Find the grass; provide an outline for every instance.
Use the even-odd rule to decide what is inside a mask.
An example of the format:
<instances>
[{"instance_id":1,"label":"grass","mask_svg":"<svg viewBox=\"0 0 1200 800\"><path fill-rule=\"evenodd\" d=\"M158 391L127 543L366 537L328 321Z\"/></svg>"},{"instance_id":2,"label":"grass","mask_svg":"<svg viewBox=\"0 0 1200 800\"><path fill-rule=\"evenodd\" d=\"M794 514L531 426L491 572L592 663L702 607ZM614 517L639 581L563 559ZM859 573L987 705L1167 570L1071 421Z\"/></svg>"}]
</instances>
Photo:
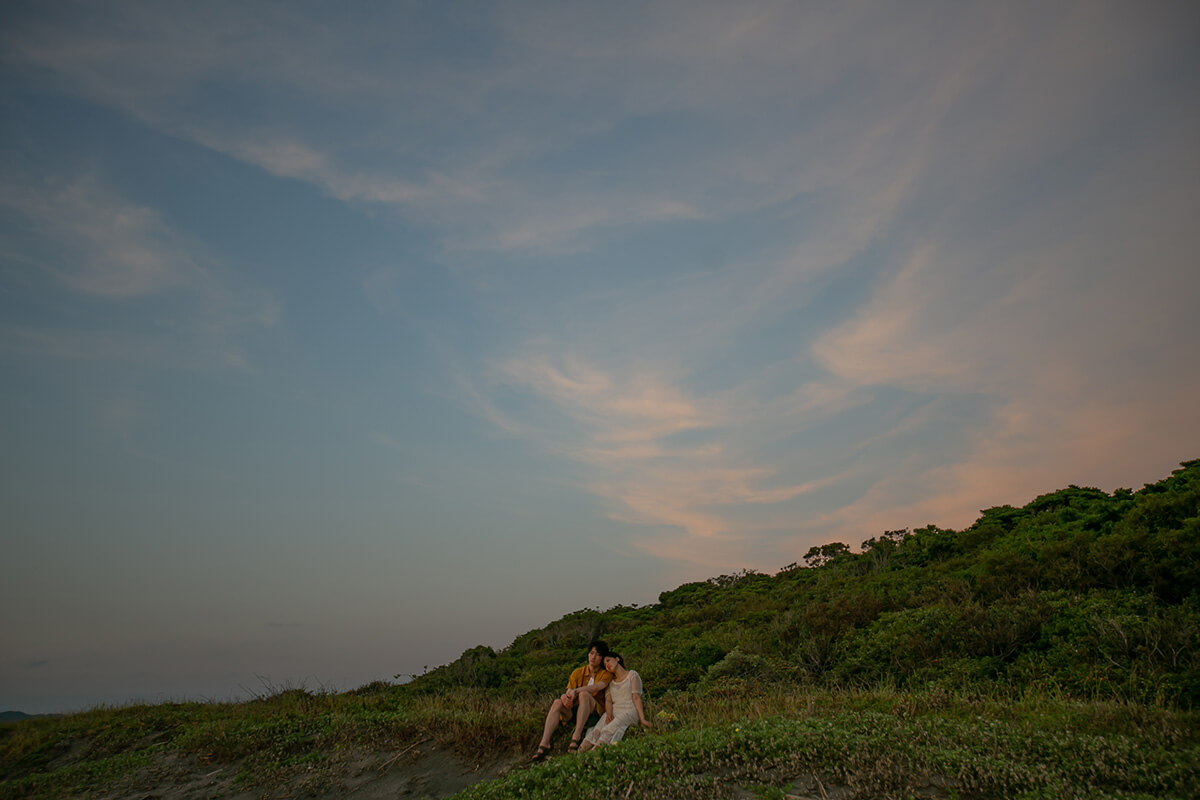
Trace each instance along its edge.
<instances>
[{"instance_id":1,"label":"grass","mask_svg":"<svg viewBox=\"0 0 1200 800\"><path fill-rule=\"evenodd\" d=\"M63 717L34 719L0 726L0 798L61 797L118 781L163 754L188 756L203 764L238 766L247 781L254 784L280 780L325 764L333 770L342 756L352 749L383 750L422 738L452 745L470 744L478 749L501 746L537 724L527 705L489 699L478 693L464 693L453 702L440 698L411 698L391 687L379 686L342 694L290 689L268 697L239 703L172 703L96 709Z\"/></svg>"},{"instance_id":2,"label":"grass","mask_svg":"<svg viewBox=\"0 0 1200 800\"><path fill-rule=\"evenodd\" d=\"M626 741L619 746L576 757L565 757L462 792L456 800L490 800L494 798L724 798L747 792L765 798L782 798L807 786L836 784L860 797L1067 798L1188 798L1200 795L1200 746L1194 716L1141 707L1079 703L1042 698L959 698L938 694L860 693L785 693L779 696L743 695L739 700L749 715L724 719L718 709L738 707L738 700L705 707L687 726Z\"/></svg>"},{"instance_id":3,"label":"grass","mask_svg":"<svg viewBox=\"0 0 1200 800\"><path fill-rule=\"evenodd\" d=\"M655 730L632 733L622 744L579 756L563 755L462 792L458 800L494 798L670 798L783 797L819 780L863 797L1162 798L1200 796L1200 714L1128 703L1085 702L1047 695L957 695L941 691L828 691L720 680L703 693L677 693L649 701ZM475 691L417 698L396 687L377 685L342 694L291 689L244 703L181 703L101 709L59 718L29 720L0 727L0 798L55 798L111 790L172 754L238 773L243 786L263 786L339 770L351 751L396 752L416 741L431 741L475 755L532 746L544 712L541 699L499 697Z\"/></svg>"}]
</instances>

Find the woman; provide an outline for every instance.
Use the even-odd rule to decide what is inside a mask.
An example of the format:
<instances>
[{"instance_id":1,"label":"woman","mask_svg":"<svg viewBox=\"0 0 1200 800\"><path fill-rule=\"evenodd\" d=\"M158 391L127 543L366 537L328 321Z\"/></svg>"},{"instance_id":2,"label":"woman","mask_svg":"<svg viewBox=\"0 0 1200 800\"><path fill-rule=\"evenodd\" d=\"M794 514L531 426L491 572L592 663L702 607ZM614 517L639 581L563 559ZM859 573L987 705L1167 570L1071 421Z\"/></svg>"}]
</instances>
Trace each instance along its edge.
<instances>
[{"instance_id":1,"label":"woman","mask_svg":"<svg viewBox=\"0 0 1200 800\"><path fill-rule=\"evenodd\" d=\"M606 692L605 713L599 724L589 729L578 752L583 752L597 746L619 742L627 728L636 721L648 729L652 725L645 717L642 700L642 687L640 675L635 671L626 669L622 655L610 652L604 659L605 667L614 677Z\"/></svg>"}]
</instances>

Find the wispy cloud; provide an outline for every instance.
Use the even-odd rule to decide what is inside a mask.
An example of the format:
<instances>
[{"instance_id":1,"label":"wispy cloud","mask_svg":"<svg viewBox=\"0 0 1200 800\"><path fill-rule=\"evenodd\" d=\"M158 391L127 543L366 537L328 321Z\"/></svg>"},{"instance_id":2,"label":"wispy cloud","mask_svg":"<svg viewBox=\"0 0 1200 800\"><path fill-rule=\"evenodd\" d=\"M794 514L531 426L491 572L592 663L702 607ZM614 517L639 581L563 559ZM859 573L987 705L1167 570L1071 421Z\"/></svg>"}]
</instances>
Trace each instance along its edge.
<instances>
[{"instance_id":1,"label":"wispy cloud","mask_svg":"<svg viewBox=\"0 0 1200 800\"><path fill-rule=\"evenodd\" d=\"M595 442L620 444L654 441L675 433L716 426L720 421L713 412L702 409L691 399L657 375L648 373L630 375L618 382L610 375L577 358L567 357L562 365L553 364L547 357L528 360L511 360L498 365L499 377L507 382L532 389L535 393L552 399L561 410L578 422L592 429Z\"/></svg>"},{"instance_id":2,"label":"wispy cloud","mask_svg":"<svg viewBox=\"0 0 1200 800\"><path fill-rule=\"evenodd\" d=\"M870 300L845 322L828 330L813 345L814 356L829 371L859 386L892 386L943 397L981 397L991 410L971 431L967 448L955 459L888 476L856 503L838 512L839 529L879 527L889 515L896 524L967 524L979 508L1001 502L1025 502L1040 490L1068 483L1096 483L1112 490L1127 474L1159 475L1189 455L1177 432L1194 429L1200 415L1191 399L1200 393L1200 377L1178 366L1200 360L1200 325L1184 306L1200 292L1200 276L1192 267L1184 218L1200 199L1189 141L1200 130L1194 117L1179 127L1178 119L1162 130L1150 119L1141 143L1089 169L1076 191L1027 198L1027 206L1008 216L993 215L991 228L967 238L945 233L915 247L900 268L879 282Z\"/></svg>"},{"instance_id":3,"label":"wispy cloud","mask_svg":"<svg viewBox=\"0 0 1200 800\"><path fill-rule=\"evenodd\" d=\"M41 244L34 248L13 234L9 248L14 252L26 251L18 261L55 281L66 293L109 308L118 303L128 312L123 320L82 321L78 327L10 323L0 328L0 348L11 352L88 360L115 360L194 368L246 368L249 362L239 339L248 333L276 325L282 308L269 294L222 270L203 246L179 234L154 210L131 202L104 184L98 174L86 173L72 178L34 182L10 176L0 191L0 209L24 231L33 234ZM156 320L153 334L131 324L147 315Z\"/></svg>"},{"instance_id":4,"label":"wispy cloud","mask_svg":"<svg viewBox=\"0 0 1200 800\"><path fill-rule=\"evenodd\" d=\"M156 128L203 144L280 176L306 181L338 199L388 207L439 229L449 253L491 251L544 255L569 253L594 245L596 234L620 228L743 213L811 191L828 190L860 136L849 137L849 151L797 158L797 146L813 143L837 149L893 87L881 86L830 115L818 111L843 74L829 67L833 35L863 21L862 8L808 18L787 7L709 8L679 30L677 7L652 3L645 25L622 21L620 37L597 39L595 15L573 6L496 11L486 66L450 56L426 59L415 74L403 55L408 37L419 50L415 22L402 17L369 25L356 18L337 19L335 32L277 4L218 14L207 8L124 5L103 20L82 13L73 25L25 24L7 36L9 59L50 70L87 99L115 107ZM254 116L223 113L210 96L215 87L257 101ZM388 21L399 38L381 60L363 58L364 43L380 39ZM312 115L284 115L273 97L303 93ZM648 136L636 127L642 119L668 123L667 132ZM563 169L581 156L595 156L597 167ZM872 43L901 46L905 28ZM749 112L760 118L754 127L744 124ZM880 53L869 66L883 66Z\"/></svg>"},{"instance_id":5,"label":"wispy cloud","mask_svg":"<svg viewBox=\"0 0 1200 800\"><path fill-rule=\"evenodd\" d=\"M1112 104L1113 87L1135 83L1158 66L1162 46L1180 47L1178 33L1120 13L1092 14L1080 6L1054 17L1032 41L1024 18L997 13L962 17L964 38L930 43L925 57L897 57L921 32L902 25L871 41L879 50L840 58L843 75L860 69L867 92L850 92L805 134L769 142L763 154L735 156L741 178L755 177L755 196L764 204L810 194L820 226L799 225L784 254L767 263L661 291L622 299L619 327L579 316L554 356L533 348L500 370L517 386L550 405L492 417L586 466L582 485L609 502L614 517L639 525L673 527L641 542L657 554L719 564L733 553L759 552L767 524L785 526L783 513L764 525L746 518L745 508L807 499L794 527L804 541L826 536L856 543L885 529L921 524L965 525L987 504L1027 501L1036 492L1072 481L1114 485L1134 468L1127 453L1138 450L1139 474L1159 474L1187 455L1171 431L1196 428L1197 377L1177 366L1197 361L1200 331L1183 304L1199 290L1183 215L1196 206L1195 113L1175 107ZM792 314L814 311L820 278L853 268L871 279L857 307L795 342L791 366L777 357L738 368L720 355ZM638 398L635 375L655 374L665 397L686 399L679 408L634 425L612 400L614 391ZM818 449L791 458L770 454L769 441L810 440L822 428L844 445L838 458ZM890 425L868 436L847 429L853 410L870 403L894 406ZM729 376L719 390L697 391L698 373L718 367ZM702 191L704 215L718 220L736 207ZM799 479L805 458L823 464L824 478ZM647 55L636 38L618 48L626 59ZM574 361L577 352L595 352L608 369ZM641 433L622 446L601 446L623 430ZM995 104L995 115L976 114L980 104ZM1125 55L1114 61L1109 48L1119 43ZM808 65L806 53L782 58ZM903 68L886 72L891 55ZM574 424L549 423L558 413ZM604 52L585 54L603 64ZM703 62L703 47L688 56Z\"/></svg>"},{"instance_id":6,"label":"wispy cloud","mask_svg":"<svg viewBox=\"0 0 1200 800\"><path fill-rule=\"evenodd\" d=\"M177 289L191 282L195 269L177 239L152 210L124 202L100 186L95 175L84 175L58 185L5 183L0 191L0 207L9 214L19 216L42 237L60 243L71 257L55 261L43 260L38 264L68 289L86 294L112 298L137 297Z\"/></svg>"},{"instance_id":7,"label":"wispy cloud","mask_svg":"<svg viewBox=\"0 0 1200 800\"><path fill-rule=\"evenodd\" d=\"M478 284L527 322L456 361L455 394L498 428L570 460L577 481L624 521L663 529L643 546L714 562L795 518L802 537L868 537L884 526L966 523L978 506L1067 481L1103 481L1111 473L1097 466L1138 440L1142 474L1159 474L1176 455L1167 419L1194 420L1195 377L1176 366L1195 361L1194 278L1197 111L1141 89L1191 58L1185 12L1165 6L1004 4L984 6L744 3L652 2L630 16L568 3L500 6L481 13L468 26L487 47L430 53L420 31L456 29L461 20L404 9L319 23L281 3L239 7L124 5L109 20L85 14L76 24L30 24L5 39L8 59L48 71L73 92L165 131L374 213L383 209L432 232L442 262L477 267ZM92 246L93 260L55 275L74 291L135 298L203 284L201 258L184 259L163 220L126 202L63 230ZM684 253L654 249L635 278L622 241L691 223L704 242ZM527 262L581 272L535 303L521 298ZM271 306L217 301L214 329L270 324ZM607 260L622 275L609 286L593 273ZM54 201L95 206L80 189ZM46 332L24 331L9 341L35 342Z\"/></svg>"},{"instance_id":8,"label":"wispy cloud","mask_svg":"<svg viewBox=\"0 0 1200 800\"><path fill-rule=\"evenodd\" d=\"M726 391L699 394L684 387L683 376L645 365L642 369L604 368L580 356L540 354L510 359L494 365L488 387L475 395L482 415L573 464L575 484L605 501L608 514L615 520L651 529L636 539L639 547L654 555L695 564L729 566L729 550L737 542L742 552L739 563L746 563L751 547L746 536L782 524L782 512L770 522L749 523L738 519L739 510L751 506L777 506L837 484L849 477L844 471L801 482L789 481L784 459L763 459L752 454L772 432L762 430L759 415L767 406L761 399L740 396L748 405L735 405ZM820 398L801 391L799 402L780 402L776 416L766 421L780 436L792 435L813 421L805 413L831 401L840 409L843 396L835 393Z\"/></svg>"}]
</instances>

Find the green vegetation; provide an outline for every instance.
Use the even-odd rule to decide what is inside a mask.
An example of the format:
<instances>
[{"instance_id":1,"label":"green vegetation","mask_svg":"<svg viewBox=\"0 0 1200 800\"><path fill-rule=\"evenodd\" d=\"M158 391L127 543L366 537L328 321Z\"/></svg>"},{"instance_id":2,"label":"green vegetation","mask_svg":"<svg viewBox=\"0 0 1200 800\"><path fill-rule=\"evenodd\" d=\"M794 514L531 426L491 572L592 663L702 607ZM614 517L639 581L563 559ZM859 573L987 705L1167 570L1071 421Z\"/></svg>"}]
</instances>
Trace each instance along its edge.
<instances>
[{"instance_id":1,"label":"green vegetation","mask_svg":"<svg viewBox=\"0 0 1200 800\"><path fill-rule=\"evenodd\" d=\"M463 792L463 797L731 797L736 790L774 799L824 781L870 797L1200 797L1200 461L1191 461L1157 484L1113 493L1073 486L1038 498L1023 508L991 507L965 530L894 530L863 542L858 553L842 542L811 548L804 560L770 575L744 571L665 591L654 606L580 610L517 638L503 651L481 646L405 685L375 684L344 694L287 689L244 703L139 706L0 725L0 797L70 797L88 789L146 779L168 754L235 769L248 786L306 779L315 788L358 751L398 751L413 741L432 741L475 754L531 747L547 703L592 638L608 639L644 677L655 730L636 733L620 746L519 770Z\"/></svg>"},{"instance_id":2,"label":"green vegetation","mask_svg":"<svg viewBox=\"0 0 1200 800\"><path fill-rule=\"evenodd\" d=\"M684 691L730 676L824 688L941 687L950 691L1034 688L1078 698L1129 701L1193 710L1200 700L1200 461L1190 461L1167 479L1138 491L1105 492L1073 486L1038 498L1020 510L1006 506L984 510L976 523L963 531L928 528L888 532L863 542L857 554L842 542L811 548L802 567L792 564L773 576L747 572L684 585L661 594L657 605L580 611L519 637L503 652L480 646L413 682L409 691L436 693L462 687L486 688L505 696L555 685L578 660L589 639L600 635L619 647L655 692Z\"/></svg>"},{"instance_id":3,"label":"green vegetation","mask_svg":"<svg viewBox=\"0 0 1200 800\"><path fill-rule=\"evenodd\" d=\"M1200 786L1194 761L1195 743L1179 718L1111 704L1085 704L1039 698L1035 703L959 698L936 694L785 692L772 700L773 714L743 719L721 719L712 727L696 725L659 735L646 736L578 758L559 758L542 767L516 772L505 779L473 787L460 795L461 800L519 797L627 798L729 798L733 786L748 789L765 798L781 798L817 784L841 786L864 798L944 796L1006 798L1135 797L1194 797Z\"/></svg>"}]
</instances>

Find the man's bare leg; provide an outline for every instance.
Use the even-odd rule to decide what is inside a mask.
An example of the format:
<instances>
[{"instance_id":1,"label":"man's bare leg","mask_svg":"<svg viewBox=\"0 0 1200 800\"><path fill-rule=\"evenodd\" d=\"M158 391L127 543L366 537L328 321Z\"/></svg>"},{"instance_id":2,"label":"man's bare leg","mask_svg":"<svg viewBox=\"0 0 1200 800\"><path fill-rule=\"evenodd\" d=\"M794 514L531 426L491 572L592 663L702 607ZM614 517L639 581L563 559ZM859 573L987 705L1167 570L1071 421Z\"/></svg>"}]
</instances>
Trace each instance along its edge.
<instances>
[{"instance_id":1,"label":"man's bare leg","mask_svg":"<svg viewBox=\"0 0 1200 800\"><path fill-rule=\"evenodd\" d=\"M562 712L565 710L561 699L556 699L552 705L548 713L545 721L543 735L539 747L545 749L549 749L552 736L554 732L560 724Z\"/></svg>"},{"instance_id":2,"label":"man's bare leg","mask_svg":"<svg viewBox=\"0 0 1200 800\"><path fill-rule=\"evenodd\" d=\"M590 715L596 704L594 696L586 692L580 692L577 700L576 723L572 736L572 742L578 743L582 738L586 727L586 723Z\"/></svg>"}]
</instances>

